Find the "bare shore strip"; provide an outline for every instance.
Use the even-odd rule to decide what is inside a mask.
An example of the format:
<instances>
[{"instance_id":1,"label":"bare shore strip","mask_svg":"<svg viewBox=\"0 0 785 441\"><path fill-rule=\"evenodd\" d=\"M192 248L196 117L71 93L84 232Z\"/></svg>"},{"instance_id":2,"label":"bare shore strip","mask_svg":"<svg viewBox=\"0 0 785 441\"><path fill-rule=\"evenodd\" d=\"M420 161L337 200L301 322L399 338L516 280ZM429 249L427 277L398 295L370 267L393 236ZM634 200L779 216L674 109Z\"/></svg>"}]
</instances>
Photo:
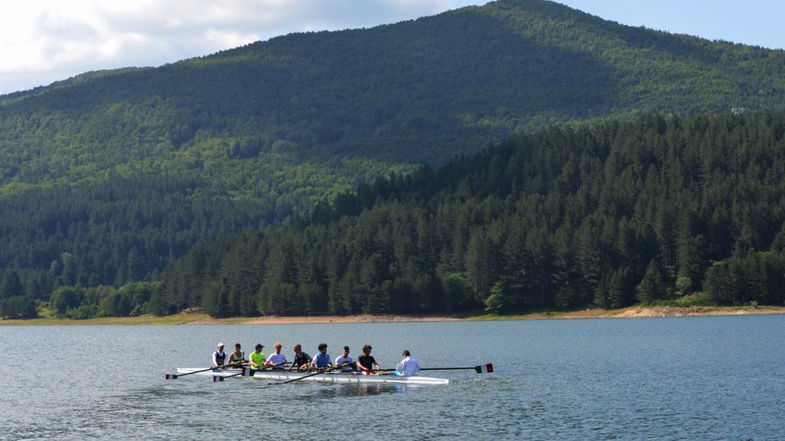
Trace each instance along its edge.
<instances>
[{"instance_id":1,"label":"bare shore strip","mask_svg":"<svg viewBox=\"0 0 785 441\"><path fill-rule=\"evenodd\" d=\"M106 317L83 320L44 318L25 320L0 320L0 325L32 325L36 326L47 325L169 325L190 324L201 325L224 324L314 324L347 323L410 322L479 321L508 320L577 319L674 317L697 316L765 315L785 314L785 306L731 307L698 306L686 307L660 306L633 306L628 308L612 310L590 309L571 311L549 311L507 316L491 315L373 315L331 316L268 316L256 317L212 318L202 313L185 313L160 317L145 315L137 317Z\"/></svg>"}]
</instances>

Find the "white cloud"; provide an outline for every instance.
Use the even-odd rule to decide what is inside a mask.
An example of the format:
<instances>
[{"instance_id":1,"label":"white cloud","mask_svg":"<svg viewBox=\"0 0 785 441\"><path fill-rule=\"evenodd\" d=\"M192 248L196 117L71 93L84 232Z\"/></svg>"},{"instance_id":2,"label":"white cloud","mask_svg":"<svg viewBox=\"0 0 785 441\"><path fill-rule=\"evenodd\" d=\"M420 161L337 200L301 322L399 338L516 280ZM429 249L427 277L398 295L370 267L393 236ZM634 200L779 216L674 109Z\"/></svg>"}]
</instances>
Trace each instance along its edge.
<instances>
[{"instance_id":1,"label":"white cloud","mask_svg":"<svg viewBox=\"0 0 785 441\"><path fill-rule=\"evenodd\" d=\"M244 34L228 31L224 31L211 28L205 32L204 39L215 47L222 48L233 48L259 40L259 35L254 33Z\"/></svg>"},{"instance_id":2,"label":"white cloud","mask_svg":"<svg viewBox=\"0 0 785 441\"><path fill-rule=\"evenodd\" d=\"M262 39L297 31L366 27L429 15L471 2L470 0L153 0L29 0L4 2L0 19L0 94L48 83L91 70L133 66L157 65L227 49Z\"/></svg>"}]
</instances>

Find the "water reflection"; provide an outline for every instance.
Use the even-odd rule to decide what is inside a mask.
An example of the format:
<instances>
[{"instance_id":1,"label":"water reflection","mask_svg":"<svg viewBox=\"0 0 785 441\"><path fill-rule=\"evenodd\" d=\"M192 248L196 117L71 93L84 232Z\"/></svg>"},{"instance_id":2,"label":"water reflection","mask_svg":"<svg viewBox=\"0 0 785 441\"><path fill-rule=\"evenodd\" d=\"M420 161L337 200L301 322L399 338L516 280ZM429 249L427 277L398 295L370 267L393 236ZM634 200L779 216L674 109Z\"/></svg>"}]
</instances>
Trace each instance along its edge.
<instances>
[{"instance_id":1,"label":"water reflection","mask_svg":"<svg viewBox=\"0 0 785 441\"><path fill-rule=\"evenodd\" d=\"M339 385L319 385L319 388L311 396L318 399L330 399L338 397L349 397L370 396L397 393L413 389L414 385L394 384L341 384Z\"/></svg>"}]
</instances>

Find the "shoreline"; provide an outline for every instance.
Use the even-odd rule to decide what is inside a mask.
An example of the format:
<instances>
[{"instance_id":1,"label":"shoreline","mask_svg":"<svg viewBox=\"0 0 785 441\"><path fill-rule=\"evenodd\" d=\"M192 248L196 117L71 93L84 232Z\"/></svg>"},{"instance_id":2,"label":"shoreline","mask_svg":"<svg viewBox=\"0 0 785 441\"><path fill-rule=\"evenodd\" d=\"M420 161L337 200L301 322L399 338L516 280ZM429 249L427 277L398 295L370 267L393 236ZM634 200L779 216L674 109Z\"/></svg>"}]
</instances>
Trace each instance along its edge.
<instances>
[{"instance_id":1,"label":"shoreline","mask_svg":"<svg viewBox=\"0 0 785 441\"><path fill-rule=\"evenodd\" d=\"M211 325L228 324L249 325L321 324L436 322L523 320L615 319L638 318L752 315L768 315L785 314L785 306L730 307L708 306L677 307L671 306L632 306L626 308L613 310L589 309L570 311L548 311L511 315L477 315L455 314L433 315L401 315L387 314L377 315L365 314L346 316L329 315L321 316L277 316L214 318L202 313L184 313L159 317L148 315L133 317L105 317L82 320L43 318L23 320L0 320L0 326L46 326L139 325Z\"/></svg>"}]
</instances>

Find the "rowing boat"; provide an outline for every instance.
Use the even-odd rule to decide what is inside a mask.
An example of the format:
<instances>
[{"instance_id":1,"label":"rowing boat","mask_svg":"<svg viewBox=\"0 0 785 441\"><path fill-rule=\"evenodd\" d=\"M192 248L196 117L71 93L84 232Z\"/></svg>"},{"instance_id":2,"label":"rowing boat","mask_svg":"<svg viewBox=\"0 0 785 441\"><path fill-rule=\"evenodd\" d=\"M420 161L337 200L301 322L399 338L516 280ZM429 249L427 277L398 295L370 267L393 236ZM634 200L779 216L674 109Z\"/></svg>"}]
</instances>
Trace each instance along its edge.
<instances>
[{"instance_id":1,"label":"rowing boat","mask_svg":"<svg viewBox=\"0 0 785 441\"><path fill-rule=\"evenodd\" d=\"M339 384L410 384L425 385L448 384L449 379L419 376L372 375L362 375L354 373L328 372L315 375L311 373L272 371L256 371L252 378L280 382L292 380ZM206 368L177 368L178 375L188 374L224 378L228 377L241 378L247 374L249 370L233 369L221 369L203 370Z\"/></svg>"},{"instance_id":2,"label":"rowing boat","mask_svg":"<svg viewBox=\"0 0 785 441\"><path fill-rule=\"evenodd\" d=\"M257 371L252 378L283 382L286 381L305 381L339 384L407 384L426 385L449 384L449 379L419 376L372 375L362 375L354 373L328 372L316 375L307 373L293 372Z\"/></svg>"}]
</instances>

